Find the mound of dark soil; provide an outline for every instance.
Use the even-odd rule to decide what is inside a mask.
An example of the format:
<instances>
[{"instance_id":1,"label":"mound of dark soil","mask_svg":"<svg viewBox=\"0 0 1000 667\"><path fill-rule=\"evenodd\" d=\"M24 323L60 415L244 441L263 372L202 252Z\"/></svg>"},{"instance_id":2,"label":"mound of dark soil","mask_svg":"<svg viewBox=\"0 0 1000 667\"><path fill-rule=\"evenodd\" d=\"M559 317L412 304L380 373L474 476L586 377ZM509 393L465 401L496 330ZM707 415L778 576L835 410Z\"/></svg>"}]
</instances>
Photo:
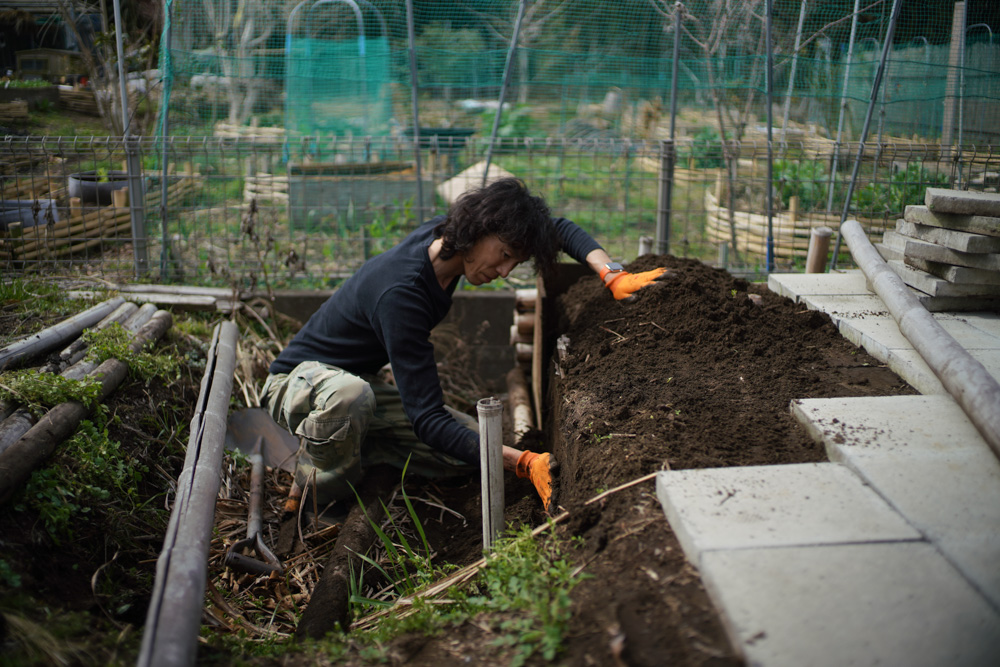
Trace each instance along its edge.
<instances>
[{"instance_id":1,"label":"mound of dark soil","mask_svg":"<svg viewBox=\"0 0 1000 667\"><path fill-rule=\"evenodd\" d=\"M906 394L914 391L880 363L842 338L826 315L805 309L757 284L752 284L698 262L666 256L645 256L629 267L632 272L666 265L672 274L661 284L643 290L633 303L618 303L593 276L585 277L556 298L562 352L553 360L545 434L533 434L537 447L551 449L561 463L558 503L571 514L559 533L584 539L578 557L588 578L576 587L566 662L575 665L718 665L739 663L695 569L688 563L657 502L651 479L587 504L597 494L665 469L784 464L825 460L825 454L790 414L789 403L798 398ZM488 659L478 647L489 639L472 627L458 635L423 645L411 664L428 664L451 658ZM508 486L508 522L540 523L544 517L530 488ZM471 493L465 506L470 527L479 531L477 483L452 490L453 497ZM472 556L450 548L449 557L461 562ZM451 544L458 544L462 530L450 526ZM478 538L463 541L478 550Z\"/></svg>"}]
</instances>

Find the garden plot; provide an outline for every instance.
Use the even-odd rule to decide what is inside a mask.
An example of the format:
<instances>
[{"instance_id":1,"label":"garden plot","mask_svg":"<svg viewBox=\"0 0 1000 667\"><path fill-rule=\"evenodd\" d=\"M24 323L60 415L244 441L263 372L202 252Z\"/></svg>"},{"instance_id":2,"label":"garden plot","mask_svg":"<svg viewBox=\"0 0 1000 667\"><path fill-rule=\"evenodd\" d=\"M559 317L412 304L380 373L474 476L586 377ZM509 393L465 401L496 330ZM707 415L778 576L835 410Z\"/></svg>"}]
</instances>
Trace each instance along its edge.
<instances>
[{"instance_id":1,"label":"garden plot","mask_svg":"<svg viewBox=\"0 0 1000 667\"><path fill-rule=\"evenodd\" d=\"M555 623L513 612L486 613L449 625L434 635L427 626L380 639L362 653L365 634L383 623L383 615L357 608L347 640L336 645L348 664L369 664L385 658L423 666L465 660L475 664L507 664L527 646L539 660L547 646L532 632L555 630L561 657L571 664L736 664L740 661L730 645L696 570L689 565L655 498L652 476L657 470L823 461L823 451L789 415L789 402L796 398L915 393L879 363L841 338L827 316L693 260L646 256L627 267L632 271L664 264L673 272L667 283L642 293L635 303L619 304L590 276L547 300L546 338L566 336L565 355L544 365L559 372L549 378L543 431L531 431L521 443L530 449L551 449L562 464L558 484L559 522L545 531L570 541L562 554L543 552L536 575L567 561L570 571L585 575L564 597L553 587L551 604L561 599L568 616ZM237 576L225 569L219 556L244 533L246 468L227 463L224 475L225 498L218 501L199 661L227 662L254 652L260 664L294 664L293 654L307 662L332 650L329 646L297 647L287 641L334 544L336 528L303 522L304 549L285 559L291 578L280 580ZM407 477L407 492L424 528L435 564L443 568L474 568L481 556L479 480L430 482ZM76 568L63 567L58 594L39 577L23 584L48 602L83 610L96 598L91 627L110 628L109 620L133 628L133 642L122 645L123 654L132 654L154 565L148 550L128 563L136 572L126 580L129 608L108 609L108 593L91 591L91 575L120 578L116 567L106 566L99 535L87 533L96 543L75 552L86 555ZM506 520L511 527L545 525L547 519L530 484L508 478ZM272 541L289 480L283 471L269 472L263 531ZM144 451L160 436L114 405L127 420L115 433L125 447ZM30 552L36 563L67 563L64 550L41 539ZM6 528L26 547L29 516L9 515ZM400 526L406 519L398 491L385 501ZM441 600L455 600L458 587L444 590ZM132 409L149 410L146 396ZM168 475L177 463L175 455L163 472Z\"/></svg>"}]
</instances>

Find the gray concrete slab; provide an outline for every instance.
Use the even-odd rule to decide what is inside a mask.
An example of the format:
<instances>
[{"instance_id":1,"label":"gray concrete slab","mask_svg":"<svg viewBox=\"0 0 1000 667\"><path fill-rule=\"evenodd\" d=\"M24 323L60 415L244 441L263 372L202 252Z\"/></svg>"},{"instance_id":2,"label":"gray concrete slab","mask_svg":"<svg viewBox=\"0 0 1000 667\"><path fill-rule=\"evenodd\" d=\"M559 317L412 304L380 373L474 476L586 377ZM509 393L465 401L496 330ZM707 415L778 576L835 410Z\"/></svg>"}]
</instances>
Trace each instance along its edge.
<instances>
[{"instance_id":1,"label":"gray concrete slab","mask_svg":"<svg viewBox=\"0 0 1000 667\"><path fill-rule=\"evenodd\" d=\"M956 319L960 319L965 321L976 328L996 337L1000 341L1000 313L982 312L976 313L967 313L956 315Z\"/></svg>"},{"instance_id":2,"label":"gray concrete slab","mask_svg":"<svg viewBox=\"0 0 1000 667\"><path fill-rule=\"evenodd\" d=\"M948 393L918 352L912 349L895 349L889 351L889 356L885 362L888 367L903 378L915 389L924 394L944 394ZM994 349L987 350L968 350L970 356L981 363L987 371L995 378L1000 378L1000 354Z\"/></svg>"},{"instance_id":3,"label":"gray concrete slab","mask_svg":"<svg viewBox=\"0 0 1000 667\"><path fill-rule=\"evenodd\" d=\"M976 216L1000 217L1000 194L962 190L935 188L926 188L925 193L925 204L930 211L937 213L945 213ZM1000 231L1000 221L997 221L996 226Z\"/></svg>"},{"instance_id":4,"label":"gray concrete slab","mask_svg":"<svg viewBox=\"0 0 1000 667\"><path fill-rule=\"evenodd\" d=\"M960 215L933 212L923 205L906 205L904 212L904 219L909 222L976 233L1000 235L1000 219L986 216Z\"/></svg>"},{"instance_id":5,"label":"gray concrete slab","mask_svg":"<svg viewBox=\"0 0 1000 667\"><path fill-rule=\"evenodd\" d=\"M942 245L956 251L975 253L993 253L1000 252L1000 237L953 230L911 222L897 221L896 231L902 235Z\"/></svg>"},{"instance_id":6,"label":"gray concrete slab","mask_svg":"<svg viewBox=\"0 0 1000 667\"><path fill-rule=\"evenodd\" d=\"M992 283L988 282L972 283L954 283L898 260L888 260L888 264L893 270L906 284L931 296L946 297L991 296L1000 296L1000 282ZM999 277L1000 272L996 272Z\"/></svg>"},{"instance_id":7,"label":"gray concrete slab","mask_svg":"<svg viewBox=\"0 0 1000 667\"><path fill-rule=\"evenodd\" d=\"M903 251L905 256L942 263L991 271L1000 270L1000 253L969 253L957 251L936 244L914 239L903 237L906 241Z\"/></svg>"},{"instance_id":8,"label":"gray concrete slab","mask_svg":"<svg viewBox=\"0 0 1000 667\"><path fill-rule=\"evenodd\" d=\"M874 356L880 359L888 359L888 349L912 349L912 345L900 331L894 319L890 318L868 317L870 318L846 320L840 328L842 334L856 345L862 345ZM939 324L961 345L967 350L988 349L1000 349L1000 340L993 336L955 317L935 317Z\"/></svg>"},{"instance_id":9,"label":"gray concrete slab","mask_svg":"<svg viewBox=\"0 0 1000 667\"><path fill-rule=\"evenodd\" d=\"M859 295L872 294L866 284L866 278L860 270L847 270L828 273L809 274L801 273L773 273L768 276L768 286L770 290L797 302L802 295L845 295L850 294Z\"/></svg>"},{"instance_id":10,"label":"gray concrete slab","mask_svg":"<svg viewBox=\"0 0 1000 667\"><path fill-rule=\"evenodd\" d=\"M918 540L923 537L845 466L834 463L811 463L790 465L667 471L658 473L656 482L657 494L667 517L690 561L697 564L703 552L713 550L873 541Z\"/></svg>"},{"instance_id":11,"label":"gray concrete slab","mask_svg":"<svg viewBox=\"0 0 1000 667\"><path fill-rule=\"evenodd\" d=\"M792 413L814 439L823 443L831 461L840 462L855 472L941 551L999 611L1000 607L1000 499L1000 462L958 404L948 396L896 396L873 398L804 399L792 402Z\"/></svg>"},{"instance_id":12,"label":"gray concrete slab","mask_svg":"<svg viewBox=\"0 0 1000 667\"><path fill-rule=\"evenodd\" d=\"M903 379L918 392L929 395L948 395L948 392L920 354L915 349L896 349L888 351L888 358L881 359L887 366L891 370Z\"/></svg>"},{"instance_id":13,"label":"gray concrete slab","mask_svg":"<svg viewBox=\"0 0 1000 667\"><path fill-rule=\"evenodd\" d=\"M840 320L873 317L890 317L890 314L883 301L875 294L857 295L801 295L799 302L808 308L821 311L828 314L835 325L839 326Z\"/></svg>"},{"instance_id":14,"label":"gray concrete slab","mask_svg":"<svg viewBox=\"0 0 1000 667\"><path fill-rule=\"evenodd\" d=\"M748 664L775 667L826 667L884 665L971 667L996 664L1000 653L1000 617L930 544L918 542L891 543L714 551L705 553L700 564L703 581L720 611L732 643L744 653Z\"/></svg>"}]
</instances>

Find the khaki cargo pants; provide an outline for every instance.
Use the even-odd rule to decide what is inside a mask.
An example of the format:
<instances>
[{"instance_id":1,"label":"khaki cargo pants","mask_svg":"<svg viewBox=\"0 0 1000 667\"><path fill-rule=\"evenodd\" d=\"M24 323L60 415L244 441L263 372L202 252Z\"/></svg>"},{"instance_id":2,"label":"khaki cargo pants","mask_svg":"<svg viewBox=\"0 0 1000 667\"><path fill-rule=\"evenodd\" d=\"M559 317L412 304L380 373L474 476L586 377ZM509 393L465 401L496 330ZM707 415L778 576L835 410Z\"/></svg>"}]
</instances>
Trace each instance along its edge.
<instances>
[{"instance_id":1,"label":"khaki cargo pants","mask_svg":"<svg viewBox=\"0 0 1000 667\"><path fill-rule=\"evenodd\" d=\"M299 365L289 374L270 374L262 390L261 404L277 423L299 437L301 441L295 479L303 485L315 468L317 500L322 504L355 496L350 485L357 485L366 466L384 463L402 468L409 459L408 473L436 477L471 474L476 468L436 450L418 440L403 410L398 389L373 376L360 377L337 367L310 360ZM478 432L478 420L450 408L446 408L460 423Z\"/></svg>"}]
</instances>

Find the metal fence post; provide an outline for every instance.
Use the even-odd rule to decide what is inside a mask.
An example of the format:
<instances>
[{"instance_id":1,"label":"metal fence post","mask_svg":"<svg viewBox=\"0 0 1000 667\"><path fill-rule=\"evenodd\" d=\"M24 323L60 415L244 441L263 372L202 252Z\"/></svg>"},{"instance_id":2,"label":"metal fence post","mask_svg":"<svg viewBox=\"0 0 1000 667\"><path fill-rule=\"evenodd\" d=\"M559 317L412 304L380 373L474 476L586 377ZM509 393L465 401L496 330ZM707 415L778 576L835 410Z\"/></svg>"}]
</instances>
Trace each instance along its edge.
<instances>
[{"instance_id":1,"label":"metal fence post","mask_svg":"<svg viewBox=\"0 0 1000 667\"><path fill-rule=\"evenodd\" d=\"M658 254L669 254L670 248L670 236L672 189L676 157L674 141L670 140L660 140L660 162L658 190L657 221L656 246Z\"/></svg>"}]
</instances>

